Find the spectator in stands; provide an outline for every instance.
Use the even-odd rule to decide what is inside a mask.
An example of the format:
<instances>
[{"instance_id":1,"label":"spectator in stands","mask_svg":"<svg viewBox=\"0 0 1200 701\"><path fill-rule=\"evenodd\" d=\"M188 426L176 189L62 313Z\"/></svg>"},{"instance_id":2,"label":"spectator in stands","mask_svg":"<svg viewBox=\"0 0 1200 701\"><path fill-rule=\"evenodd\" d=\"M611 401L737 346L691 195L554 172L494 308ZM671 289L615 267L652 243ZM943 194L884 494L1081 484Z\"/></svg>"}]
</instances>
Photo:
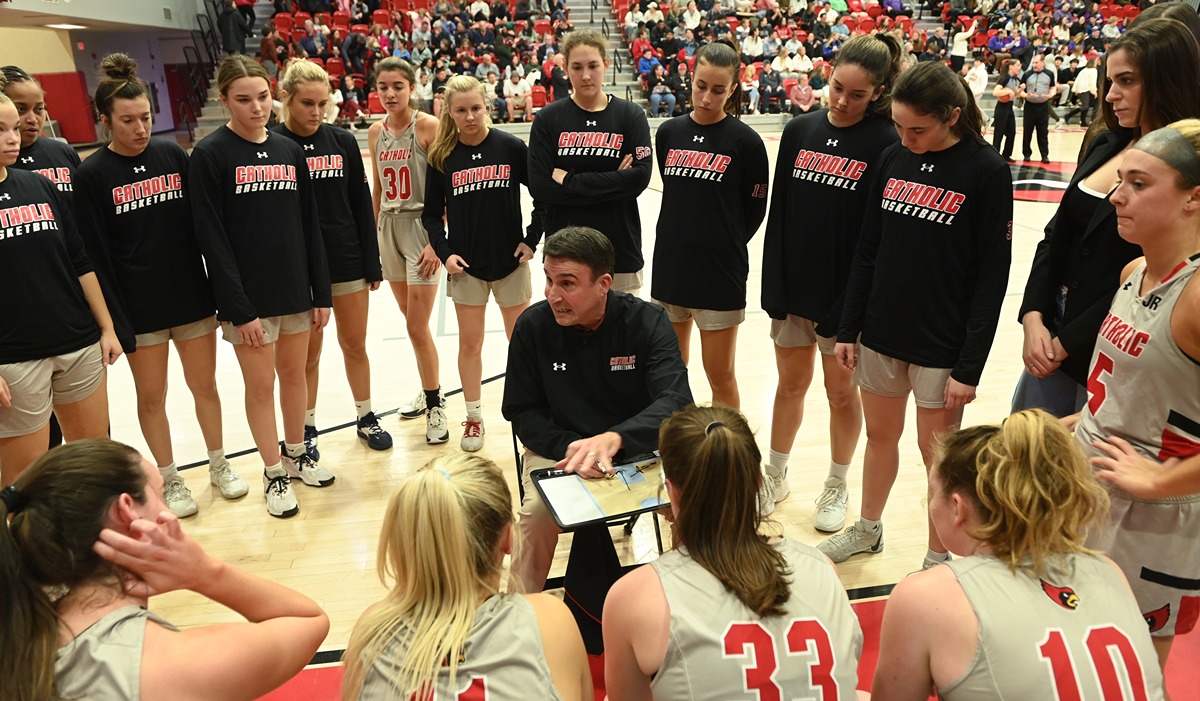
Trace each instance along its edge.
<instances>
[{"instance_id":1,"label":"spectator in stands","mask_svg":"<svg viewBox=\"0 0 1200 701\"><path fill-rule=\"evenodd\" d=\"M427 72L423 71L414 90L414 95L418 102L420 110L429 114L433 114L433 90L431 82L431 75Z\"/></svg>"},{"instance_id":2,"label":"spectator in stands","mask_svg":"<svg viewBox=\"0 0 1200 701\"><path fill-rule=\"evenodd\" d=\"M698 8L695 1L688 2L686 10L682 13L682 20L686 29L695 30L699 24L701 19L704 15Z\"/></svg>"},{"instance_id":3,"label":"spectator in stands","mask_svg":"<svg viewBox=\"0 0 1200 701\"><path fill-rule=\"evenodd\" d=\"M656 63L646 78L646 85L651 117L669 117L673 114L676 104L676 97L673 93L667 79L664 68L660 63Z\"/></svg>"},{"instance_id":4,"label":"spectator in stands","mask_svg":"<svg viewBox=\"0 0 1200 701\"><path fill-rule=\"evenodd\" d=\"M658 3L653 0L647 4L647 8L644 17L647 26L661 22L665 22L665 18L663 14L659 9Z\"/></svg>"},{"instance_id":5,"label":"spectator in stands","mask_svg":"<svg viewBox=\"0 0 1200 701\"><path fill-rule=\"evenodd\" d=\"M344 41L341 48L341 56L345 64L347 72L365 75L365 67L364 63L367 53L366 39L362 34L352 33Z\"/></svg>"},{"instance_id":6,"label":"spectator in stands","mask_svg":"<svg viewBox=\"0 0 1200 701\"><path fill-rule=\"evenodd\" d=\"M763 42L759 34L759 30L756 26L749 30L749 35L740 43L742 62L749 63L755 63L763 60Z\"/></svg>"},{"instance_id":7,"label":"spectator in stands","mask_svg":"<svg viewBox=\"0 0 1200 701\"><path fill-rule=\"evenodd\" d=\"M795 84L788 95L788 100L790 104L790 111L793 116L805 114L819 107L819 103L809 81L808 74L800 74Z\"/></svg>"},{"instance_id":8,"label":"spectator in stands","mask_svg":"<svg viewBox=\"0 0 1200 701\"><path fill-rule=\"evenodd\" d=\"M748 64L743 67L740 79L740 84L742 92L746 99L745 105L748 114L753 114L757 113L760 95L759 90L758 72L756 68L753 64Z\"/></svg>"},{"instance_id":9,"label":"spectator in stands","mask_svg":"<svg viewBox=\"0 0 1200 701\"><path fill-rule=\"evenodd\" d=\"M761 104L765 106L767 111L774 113L782 109L786 95L782 85L782 79L779 73L775 72L770 64L766 63L762 66L762 71L759 75L759 85ZM778 100L778 105L771 104L774 100Z\"/></svg>"},{"instance_id":10,"label":"spectator in stands","mask_svg":"<svg viewBox=\"0 0 1200 701\"><path fill-rule=\"evenodd\" d=\"M410 38L414 45L421 41L425 46L430 46L431 37L430 24L428 19L422 18L419 22L414 24Z\"/></svg>"},{"instance_id":11,"label":"spectator in stands","mask_svg":"<svg viewBox=\"0 0 1200 701\"><path fill-rule=\"evenodd\" d=\"M949 54L952 69L957 73L961 73L966 62L966 58L970 53L969 40L976 32L978 27L977 22L973 22L967 30L963 30L960 24L952 36Z\"/></svg>"},{"instance_id":12,"label":"spectator in stands","mask_svg":"<svg viewBox=\"0 0 1200 701\"><path fill-rule=\"evenodd\" d=\"M668 28L656 46L664 61L669 64L675 60L679 51L682 47L681 42L675 38L674 30Z\"/></svg>"},{"instance_id":13,"label":"spectator in stands","mask_svg":"<svg viewBox=\"0 0 1200 701\"><path fill-rule=\"evenodd\" d=\"M982 110L982 99L987 87L989 79L985 62L981 59L977 58L968 72L965 78L977 105Z\"/></svg>"},{"instance_id":14,"label":"spectator in stands","mask_svg":"<svg viewBox=\"0 0 1200 701\"><path fill-rule=\"evenodd\" d=\"M773 26L777 26L783 23L784 19L777 0L754 0L755 16L764 22Z\"/></svg>"},{"instance_id":15,"label":"spectator in stands","mask_svg":"<svg viewBox=\"0 0 1200 701\"><path fill-rule=\"evenodd\" d=\"M724 37L731 36L732 32L731 28L729 27L727 18L723 15L717 17L714 25L712 29L713 40L719 40Z\"/></svg>"},{"instance_id":16,"label":"spectator in stands","mask_svg":"<svg viewBox=\"0 0 1200 701\"><path fill-rule=\"evenodd\" d=\"M686 29L684 35L684 39L679 48L684 51L684 56L689 59L693 57L699 49L700 44L696 39L693 29Z\"/></svg>"},{"instance_id":17,"label":"spectator in stands","mask_svg":"<svg viewBox=\"0 0 1200 701\"><path fill-rule=\"evenodd\" d=\"M1083 41L1085 52L1090 53L1094 52L1099 53L1104 53L1108 42L1101 35L1101 28L1098 26L1091 28L1090 35Z\"/></svg>"},{"instance_id":18,"label":"spectator in stands","mask_svg":"<svg viewBox=\"0 0 1200 701\"><path fill-rule=\"evenodd\" d=\"M676 64L676 71L667 76L667 83L676 99L676 113L686 113L691 110L692 78L688 68L688 62L681 61Z\"/></svg>"},{"instance_id":19,"label":"spectator in stands","mask_svg":"<svg viewBox=\"0 0 1200 701\"><path fill-rule=\"evenodd\" d=\"M509 19L509 8L506 0L493 0L490 10L490 14L489 21L494 24L507 22Z\"/></svg>"},{"instance_id":20,"label":"spectator in stands","mask_svg":"<svg viewBox=\"0 0 1200 701\"><path fill-rule=\"evenodd\" d=\"M479 61L474 70L475 77L482 82L486 82L488 74L493 74L499 77L500 73L499 67L494 64L492 60L492 54L488 53L481 53Z\"/></svg>"},{"instance_id":21,"label":"spectator in stands","mask_svg":"<svg viewBox=\"0 0 1200 701\"><path fill-rule=\"evenodd\" d=\"M426 43L424 39L419 39L414 42L414 46L411 52L411 58L410 62L414 65L423 65L427 60L432 59L433 55Z\"/></svg>"},{"instance_id":22,"label":"spectator in stands","mask_svg":"<svg viewBox=\"0 0 1200 701\"><path fill-rule=\"evenodd\" d=\"M775 57L779 55L782 48L782 43L779 38L777 31L772 29L763 41L763 61L772 61Z\"/></svg>"},{"instance_id":23,"label":"spectator in stands","mask_svg":"<svg viewBox=\"0 0 1200 701\"><path fill-rule=\"evenodd\" d=\"M247 23L250 27L254 26L257 20L256 14L253 7L255 0L235 0L237 11L246 19Z\"/></svg>"},{"instance_id":24,"label":"spectator in stands","mask_svg":"<svg viewBox=\"0 0 1200 701\"><path fill-rule=\"evenodd\" d=\"M371 11L365 2L359 0L354 2L351 8L351 21L352 25L362 25L369 24L371 19Z\"/></svg>"},{"instance_id":25,"label":"spectator in stands","mask_svg":"<svg viewBox=\"0 0 1200 701\"><path fill-rule=\"evenodd\" d=\"M394 48L392 52L393 57L402 59L414 65L419 65L420 62L414 60L411 52L404 41L399 41L394 44Z\"/></svg>"},{"instance_id":26,"label":"spectator in stands","mask_svg":"<svg viewBox=\"0 0 1200 701\"><path fill-rule=\"evenodd\" d=\"M496 121L501 122L507 122L507 103L503 97L499 93L502 89L497 73L489 73L482 85L484 90L489 111Z\"/></svg>"},{"instance_id":27,"label":"spectator in stands","mask_svg":"<svg viewBox=\"0 0 1200 701\"><path fill-rule=\"evenodd\" d=\"M361 107L366 104L367 98L363 89L358 87L351 76L345 74L340 81L339 92L341 96L340 108L338 117L339 123L348 126L352 131L356 130L355 122L361 122L365 121L366 116Z\"/></svg>"},{"instance_id":28,"label":"spectator in stands","mask_svg":"<svg viewBox=\"0 0 1200 701\"><path fill-rule=\"evenodd\" d=\"M661 65L657 57L654 57L653 50L647 47L643 51L642 58L639 60L637 70L639 78L644 80L652 73L655 67Z\"/></svg>"},{"instance_id":29,"label":"spectator in stands","mask_svg":"<svg viewBox=\"0 0 1200 701\"><path fill-rule=\"evenodd\" d=\"M555 103L570 98L570 81L566 71L565 56L561 53L557 53L554 57L553 67L550 74L550 82L553 92L553 99Z\"/></svg>"},{"instance_id":30,"label":"spectator in stands","mask_svg":"<svg viewBox=\"0 0 1200 701\"><path fill-rule=\"evenodd\" d=\"M221 33L222 45L225 52L231 54L246 54L246 37L252 35L252 26L241 13L239 13L235 4L235 0L226 0L218 19L218 27Z\"/></svg>"},{"instance_id":31,"label":"spectator in stands","mask_svg":"<svg viewBox=\"0 0 1200 701\"><path fill-rule=\"evenodd\" d=\"M794 69L791 57L785 52L781 51L770 63L775 71L779 74L782 80L794 79L798 76L798 72Z\"/></svg>"},{"instance_id":32,"label":"spectator in stands","mask_svg":"<svg viewBox=\"0 0 1200 701\"><path fill-rule=\"evenodd\" d=\"M505 81L503 89L508 115L508 122L511 123L518 110L525 111L525 121L532 121L532 85L518 72L514 70L509 73L509 79Z\"/></svg>"},{"instance_id":33,"label":"spectator in stands","mask_svg":"<svg viewBox=\"0 0 1200 701\"><path fill-rule=\"evenodd\" d=\"M469 36L471 42L476 50L477 54L490 53L494 51L496 40L496 34L491 23L484 21L480 21L473 26Z\"/></svg>"},{"instance_id":34,"label":"spectator in stands","mask_svg":"<svg viewBox=\"0 0 1200 701\"><path fill-rule=\"evenodd\" d=\"M888 16L894 19L901 16L908 17L912 17L913 13L912 9L905 5L902 0L882 0L881 5Z\"/></svg>"},{"instance_id":35,"label":"spectator in stands","mask_svg":"<svg viewBox=\"0 0 1200 701\"><path fill-rule=\"evenodd\" d=\"M515 4L514 14L513 17L515 21L527 21L531 19L533 15L533 12L529 0L518 0Z\"/></svg>"}]
</instances>

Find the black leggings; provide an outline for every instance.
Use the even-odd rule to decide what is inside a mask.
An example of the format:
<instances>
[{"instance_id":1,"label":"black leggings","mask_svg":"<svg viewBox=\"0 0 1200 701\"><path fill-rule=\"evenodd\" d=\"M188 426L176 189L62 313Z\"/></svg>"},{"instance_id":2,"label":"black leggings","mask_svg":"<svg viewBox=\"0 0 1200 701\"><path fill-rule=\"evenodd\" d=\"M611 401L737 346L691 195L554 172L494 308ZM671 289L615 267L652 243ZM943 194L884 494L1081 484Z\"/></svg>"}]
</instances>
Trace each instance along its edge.
<instances>
[{"instance_id":1,"label":"black leggings","mask_svg":"<svg viewBox=\"0 0 1200 701\"><path fill-rule=\"evenodd\" d=\"M993 137L993 146L1006 158L1011 159L1015 143L1015 120L1012 103L998 102L994 112ZM1004 139L1008 140L1002 149L1002 144Z\"/></svg>"}]
</instances>

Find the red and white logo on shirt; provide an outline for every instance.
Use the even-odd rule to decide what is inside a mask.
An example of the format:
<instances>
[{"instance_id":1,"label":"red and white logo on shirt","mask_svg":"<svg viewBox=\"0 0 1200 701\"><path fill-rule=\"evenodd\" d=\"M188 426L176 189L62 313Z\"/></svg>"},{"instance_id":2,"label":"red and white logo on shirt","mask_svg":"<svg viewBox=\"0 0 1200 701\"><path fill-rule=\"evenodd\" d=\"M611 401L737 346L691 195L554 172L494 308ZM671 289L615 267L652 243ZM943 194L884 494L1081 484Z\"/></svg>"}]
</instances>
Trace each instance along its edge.
<instances>
[{"instance_id":1,"label":"red and white logo on shirt","mask_svg":"<svg viewBox=\"0 0 1200 701\"><path fill-rule=\"evenodd\" d=\"M234 194L279 190L297 190L296 169L294 165L256 165L240 166L235 169L235 189Z\"/></svg>"},{"instance_id":2,"label":"red and white logo on shirt","mask_svg":"<svg viewBox=\"0 0 1200 701\"><path fill-rule=\"evenodd\" d=\"M506 164L490 165L468 168L456 171L451 174L452 188L452 195L458 195L482 189L507 188L511 186L511 166Z\"/></svg>"},{"instance_id":3,"label":"red and white logo on shirt","mask_svg":"<svg viewBox=\"0 0 1200 701\"><path fill-rule=\"evenodd\" d=\"M30 233L59 229L52 207L49 203L40 203L0 209L0 240L8 239Z\"/></svg>"},{"instance_id":4,"label":"red and white logo on shirt","mask_svg":"<svg viewBox=\"0 0 1200 701\"><path fill-rule=\"evenodd\" d=\"M967 198L964 194L942 188L911 181L889 178L882 195L881 207L892 212L949 226Z\"/></svg>"},{"instance_id":5,"label":"red and white logo on shirt","mask_svg":"<svg viewBox=\"0 0 1200 701\"><path fill-rule=\"evenodd\" d=\"M577 132L569 131L560 133L558 144L558 156L605 156L619 158L624 138L624 134L603 132Z\"/></svg>"},{"instance_id":6,"label":"red and white logo on shirt","mask_svg":"<svg viewBox=\"0 0 1200 701\"><path fill-rule=\"evenodd\" d=\"M112 199L116 214L120 214L162 202L182 198L182 182L181 175L176 173L161 175L125 185L112 188Z\"/></svg>"},{"instance_id":7,"label":"red and white logo on shirt","mask_svg":"<svg viewBox=\"0 0 1200 701\"><path fill-rule=\"evenodd\" d=\"M318 156L310 156L306 158L306 163L311 179L315 180L319 179L338 178L342 178L344 173L344 159L342 155L322 155Z\"/></svg>"}]
</instances>

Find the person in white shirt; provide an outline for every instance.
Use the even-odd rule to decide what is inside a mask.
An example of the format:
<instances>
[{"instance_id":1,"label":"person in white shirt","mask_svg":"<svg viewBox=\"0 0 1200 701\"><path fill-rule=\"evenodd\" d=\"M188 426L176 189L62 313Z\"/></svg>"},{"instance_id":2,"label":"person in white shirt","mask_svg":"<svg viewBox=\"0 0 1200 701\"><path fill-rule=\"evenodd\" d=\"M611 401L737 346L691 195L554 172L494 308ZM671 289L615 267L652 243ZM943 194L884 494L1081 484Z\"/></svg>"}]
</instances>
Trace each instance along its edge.
<instances>
[{"instance_id":1,"label":"person in white shirt","mask_svg":"<svg viewBox=\"0 0 1200 701\"><path fill-rule=\"evenodd\" d=\"M486 20L490 18L490 5L484 0L476 0L469 6L469 13L472 18L477 20L482 19Z\"/></svg>"},{"instance_id":2,"label":"person in white shirt","mask_svg":"<svg viewBox=\"0 0 1200 701\"><path fill-rule=\"evenodd\" d=\"M517 110L524 110L526 122L532 121L532 102L531 98L532 89L529 82L514 71L511 75L509 80L505 81L503 90L508 114L508 123L512 122Z\"/></svg>"},{"instance_id":3,"label":"person in white shirt","mask_svg":"<svg viewBox=\"0 0 1200 701\"><path fill-rule=\"evenodd\" d=\"M632 42L636 37L639 24L645 21L644 16L636 4L631 6L626 14L624 28L625 37L627 42Z\"/></svg>"},{"instance_id":4,"label":"person in white shirt","mask_svg":"<svg viewBox=\"0 0 1200 701\"><path fill-rule=\"evenodd\" d=\"M682 14L682 18L684 22L685 28L694 30L698 26L703 13L699 11L695 2L692 1L687 3L687 8Z\"/></svg>"},{"instance_id":5,"label":"person in white shirt","mask_svg":"<svg viewBox=\"0 0 1200 701\"><path fill-rule=\"evenodd\" d=\"M989 78L985 62L979 59L976 59L971 69L967 72L966 81L970 88L977 105L982 109L981 101L987 86Z\"/></svg>"},{"instance_id":6,"label":"person in white shirt","mask_svg":"<svg viewBox=\"0 0 1200 701\"><path fill-rule=\"evenodd\" d=\"M1088 127L1088 118L1097 95L1097 79L1096 58L1090 58L1085 65L1074 78L1073 92L1079 99L1079 106L1072 109L1064 116L1064 120L1069 122L1075 114L1080 114L1080 127Z\"/></svg>"},{"instance_id":7,"label":"person in white shirt","mask_svg":"<svg viewBox=\"0 0 1200 701\"><path fill-rule=\"evenodd\" d=\"M663 13L658 8L658 3L653 1L647 5L647 9L644 15L644 19L647 26L648 26L661 20L665 20Z\"/></svg>"}]
</instances>

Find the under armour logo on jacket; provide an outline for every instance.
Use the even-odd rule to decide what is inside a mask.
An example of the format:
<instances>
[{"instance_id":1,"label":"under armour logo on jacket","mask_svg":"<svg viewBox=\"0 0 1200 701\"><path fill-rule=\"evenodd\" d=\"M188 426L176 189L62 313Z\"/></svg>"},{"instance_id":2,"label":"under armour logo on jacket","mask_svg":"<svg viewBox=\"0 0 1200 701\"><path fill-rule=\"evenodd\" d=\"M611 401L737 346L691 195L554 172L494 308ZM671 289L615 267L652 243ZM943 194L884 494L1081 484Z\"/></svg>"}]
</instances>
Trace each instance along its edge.
<instances>
[{"instance_id":1,"label":"under armour logo on jacket","mask_svg":"<svg viewBox=\"0 0 1200 701\"><path fill-rule=\"evenodd\" d=\"M472 161L473 160L479 160L483 157L481 153L473 153L475 154L471 154Z\"/></svg>"},{"instance_id":2,"label":"under armour logo on jacket","mask_svg":"<svg viewBox=\"0 0 1200 701\"><path fill-rule=\"evenodd\" d=\"M269 157L269 153L267 152L257 152L257 157L260 159L267 158Z\"/></svg>"},{"instance_id":3,"label":"under armour logo on jacket","mask_svg":"<svg viewBox=\"0 0 1200 701\"><path fill-rule=\"evenodd\" d=\"M303 146L304 150L315 150L315 145L311 144L304 144Z\"/></svg>"},{"instance_id":4,"label":"under armour logo on jacket","mask_svg":"<svg viewBox=\"0 0 1200 701\"><path fill-rule=\"evenodd\" d=\"M0 201L4 201L12 199L11 198L10 194L6 193L2 195L0 195Z\"/></svg>"},{"instance_id":5,"label":"under armour logo on jacket","mask_svg":"<svg viewBox=\"0 0 1200 701\"><path fill-rule=\"evenodd\" d=\"M555 371L564 371L568 368L566 363L560 363L554 362L556 363L552 363L553 369Z\"/></svg>"},{"instance_id":6,"label":"under armour logo on jacket","mask_svg":"<svg viewBox=\"0 0 1200 701\"><path fill-rule=\"evenodd\" d=\"M919 169L923 172L933 172L935 167L933 164L922 164Z\"/></svg>"},{"instance_id":7,"label":"under armour logo on jacket","mask_svg":"<svg viewBox=\"0 0 1200 701\"><path fill-rule=\"evenodd\" d=\"M704 136L700 136L698 135L693 137L693 142L699 143L703 143L705 138Z\"/></svg>"},{"instance_id":8,"label":"under armour logo on jacket","mask_svg":"<svg viewBox=\"0 0 1200 701\"><path fill-rule=\"evenodd\" d=\"M837 139L827 139L826 145L836 147L838 144L839 140Z\"/></svg>"},{"instance_id":9,"label":"under armour logo on jacket","mask_svg":"<svg viewBox=\"0 0 1200 701\"><path fill-rule=\"evenodd\" d=\"M590 120L586 120L586 126L593 127L597 126L597 121Z\"/></svg>"},{"instance_id":10,"label":"under armour logo on jacket","mask_svg":"<svg viewBox=\"0 0 1200 701\"><path fill-rule=\"evenodd\" d=\"M32 157L22 157L21 160L22 163L30 163L34 162L35 159Z\"/></svg>"},{"instance_id":11,"label":"under armour logo on jacket","mask_svg":"<svg viewBox=\"0 0 1200 701\"><path fill-rule=\"evenodd\" d=\"M143 173L147 170L145 166L136 166L132 169L134 173Z\"/></svg>"}]
</instances>

